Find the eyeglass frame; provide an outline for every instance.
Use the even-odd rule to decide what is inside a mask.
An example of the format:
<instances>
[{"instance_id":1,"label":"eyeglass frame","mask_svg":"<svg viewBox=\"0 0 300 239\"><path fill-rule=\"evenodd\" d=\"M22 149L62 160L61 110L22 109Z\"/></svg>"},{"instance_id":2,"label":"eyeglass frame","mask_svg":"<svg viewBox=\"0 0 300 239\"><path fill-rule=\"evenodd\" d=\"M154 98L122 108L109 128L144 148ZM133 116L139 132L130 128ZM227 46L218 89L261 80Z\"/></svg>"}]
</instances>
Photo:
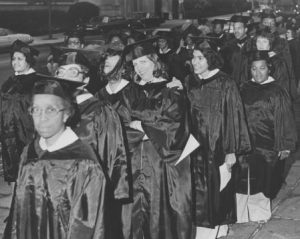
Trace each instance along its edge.
<instances>
[{"instance_id":1,"label":"eyeglass frame","mask_svg":"<svg viewBox=\"0 0 300 239\"><path fill-rule=\"evenodd\" d=\"M72 67L68 69L65 69L65 71L65 72L71 69L76 69L77 70L77 74L72 77L76 77L80 74L85 74L86 72L81 70L80 72L76 67ZM60 70L58 69L64 69L64 68L62 68L61 66L57 68L54 74L57 78L58 77L60 76L56 73Z\"/></svg>"},{"instance_id":2,"label":"eyeglass frame","mask_svg":"<svg viewBox=\"0 0 300 239\"><path fill-rule=\"evenodd\" d=\"M40 117L42 114L43 111L44 113L45 114L47 118L52 118L56 116L61 112L67 109L64 108L60 109L58 109L54 107L47 107L46 109L42 109L37 107L35 107L32 106L28 108L28 110L29 114L33 117ZM34 108L38 108L39 110L38 114L33 113L32 111ZM53 115L52 116L50 112L50 114L46 112L47 109L51 109L56 111L52 111Z\"/></svg>"}]
</instances>

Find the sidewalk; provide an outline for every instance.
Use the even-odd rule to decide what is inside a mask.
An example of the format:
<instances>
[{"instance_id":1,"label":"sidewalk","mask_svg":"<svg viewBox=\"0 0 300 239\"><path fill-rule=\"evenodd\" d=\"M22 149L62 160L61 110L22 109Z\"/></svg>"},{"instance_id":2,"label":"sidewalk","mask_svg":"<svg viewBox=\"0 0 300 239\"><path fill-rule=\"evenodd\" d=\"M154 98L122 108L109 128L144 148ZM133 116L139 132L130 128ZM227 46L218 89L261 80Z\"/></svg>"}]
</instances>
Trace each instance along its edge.
<instances>
[{"instance_id":1,"label":"sidewalk","mask_svg":"<svg viewBox=\"0 0 300 239\"><path fill-rule=\"evenodd\" d=\"M291 160L295 159L297 156L297 160L291 166L286 179L286 184L282 188L277 196L272 203L272 218L266 223L258 223L250 222L252 223L235 224L230 227L229 236L221 238L224 239L300 239L300 162L299 158L300 154L296 153Z\"/></svg>"}]
</instances>

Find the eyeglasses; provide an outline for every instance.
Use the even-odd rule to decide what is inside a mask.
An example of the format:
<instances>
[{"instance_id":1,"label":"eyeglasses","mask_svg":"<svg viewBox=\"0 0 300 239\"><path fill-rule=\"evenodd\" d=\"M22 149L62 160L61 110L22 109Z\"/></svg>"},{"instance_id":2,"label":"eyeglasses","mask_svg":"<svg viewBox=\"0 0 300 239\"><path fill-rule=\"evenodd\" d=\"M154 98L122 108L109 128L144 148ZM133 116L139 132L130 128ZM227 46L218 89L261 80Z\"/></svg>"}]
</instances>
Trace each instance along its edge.
<instances>
[{"instance_id":1,"label":"eyeglasses","mask_svg":"<svg viewBox=\"0 0 300 239\"><path fill-rule=\"evenodd\" d=\"M69 40L68 43L68 45L80 45L80 41L73 40L75 41Z\"/></svg>"},{"instance_id":2,"label":"eyeglasses","mask_svg":"<svg viewBox=\"0 0 300 239\"><path fill-rule=\"evenodd\" d=\"M64 109L59 109L52 107L48 107L45 109L44 109L37 107L30 107L29 110L28 109L30 115L34 117L38 117L41 116L41 115L43 111L45 115L49 118L55 117L60 112L66 110L63 108Z\"/></svg>"},{"instance_id":3,"label":"eyeglasses","mask_svg":"<svg viewBox=\"0 0 300 239\"><path fill-rule=\"evenodd\" d=\"M75 67L66 68L60 67L55 71L55 76L58 77L62 77L60 78L67 77L77 77L80 75L78 74L83 74L84 72L79 69Z\"/></svg>"}]
</instances>

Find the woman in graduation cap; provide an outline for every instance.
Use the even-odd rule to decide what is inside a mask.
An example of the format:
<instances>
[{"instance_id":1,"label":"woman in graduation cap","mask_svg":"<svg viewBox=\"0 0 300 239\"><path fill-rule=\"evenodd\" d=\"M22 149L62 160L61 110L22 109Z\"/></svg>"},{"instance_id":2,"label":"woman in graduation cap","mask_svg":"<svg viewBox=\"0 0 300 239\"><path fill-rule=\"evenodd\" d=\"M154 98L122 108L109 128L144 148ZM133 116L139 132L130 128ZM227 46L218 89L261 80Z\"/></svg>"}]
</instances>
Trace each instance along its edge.
<instances>
[{"instance_id":1,"label":"woman in graduation cap","mask_svg":"<svg viewBox=\"0 0 300 239\"><path fill-rule=\"evenodd\" d=\"M28 113L27 108L29 107L31 90L33 85L36 80L36 73L33 67L35 63L35 56L38 56L39 52L35 49L21 41L17 40L12 44L10 53L12 66L15 73L8 80L4 82L1 88L1 100L0 104L1 120L1 133L2 155L4 174L5 181L14 182L17 176L20 155L25 145L26 145L34 138L34 131L32 119Z\"/></svg>"},{"instance_id":2,"label":"woman in graduation cap","mask_svg":"<svg viewBox=\"0 0 300 239\"><path fill-rule=\"evenodd\" d=\"M68 126L68 122L74 111L72 94L82 82L59 81L47 76L38 76L39 80L34 85L32 93L32 101L29 109L38 137L23 149L14 198L4 235L6 239L14 238L59 239L106 239L104 220L106 186L107 182L103 171L91 146L81 141L75 132Z\"/></svg>"},{"instance_id":3,"label":"woman in graduation cap","mask_svg":"<svg viewBox=\"0 0 300 239\"><path fill-rule=\"evenodd\" d=\"M174 238L191 238L192 234L191 225L192 225L191 202L191 182L190 159L191 158L187 157L177 164L189 136L187 101L185 93L174 88L167 88L168 81L163 71L160 60L156 54L150 41L132 47L133 59L132 61L136 75L134 79L141 91L146 95L143 99L137 99L138 103L132 107L132 121L129 126L139 131L143 136L133 154L131 160L132 164L133 182L133 201L131 211L131 218L133 238Z\"/></svg>"},{"instance_id":4,"label":"woman in graduation cap","mask_svg":"<svg viewBox=\"0 0 300 239\"><path fill-rule=\"evenodd\" d=\"M275 79L270 76L274 69L267 51L256 51L251 53L250 59L252 79L241 88L241 96L244 104L253 150L251 154L245 155L240 157L240 177L238 177L237 194L237 218L238 222L258 221L265 221L271 218L271 204L270 200L274 198L279 190L283 181L284 160L296 146L296 129L290 99L286 91L277 84Z\"/></svg>"},{"instance_id":5,"label":"woman in graduation cap","mask_svg":"<svg viewBox=\"0 0 300 239\"><path fill-rule=\"evenodd\" d=\"M191 219L191 179L189 158L185 159L176 166L175 165L181 154L189 135L187 120L186 100L185 95L174 88L170 89L166 87L168 82L163 76L159 60L153 47L153 42L157 39L151 39L128 46L128 50L131 54L135 72L134 82L126 84L122 83L117 87L110 86L106 87L110 99L115 100L114 105L119 108L120 115L126 115L122 118L128 129L126 130L128 139L133 179L133 201L123 210L124 220L124 237L137 239L144 238L168 239L179 238L192 238ZM121 94L115 93L122 88ZM127 92L131 94L123 94Z\"/></svg>"},{"instance_id":6,"label":"woman in graduation cap","mask_svg":"<svg viewBox=\"0 0 300 239\"><path fill-rule=\"evenodd\" d=\"M190 104L191 126L191 132L200 143L200 147L192 154L193 170L193 179L195 210L195 223L197 227L197 239L211 239L226 235L228 229L227 224L235 222L235 212L234 183L231 179L231 172L236 162L237 155L243 153L248 152L251 148L242 102L235 82L226 74L219 70L224 62L217 52L209 48L199 48L197 45L193 53L193 57L192 61L194 73L186 78L186 88Z\"/></svg>"}]
</instances>

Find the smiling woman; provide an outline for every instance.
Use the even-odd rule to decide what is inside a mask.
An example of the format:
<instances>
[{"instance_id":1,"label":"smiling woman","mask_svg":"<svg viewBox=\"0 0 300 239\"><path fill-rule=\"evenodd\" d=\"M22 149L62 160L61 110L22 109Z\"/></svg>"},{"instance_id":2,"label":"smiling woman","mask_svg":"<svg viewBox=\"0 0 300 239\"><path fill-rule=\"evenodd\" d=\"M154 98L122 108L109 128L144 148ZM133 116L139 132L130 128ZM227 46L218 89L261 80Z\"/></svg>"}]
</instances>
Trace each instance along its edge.
<instances>
[{"instance_id":1,"label":"smiling woman","mask_svg":"<svg viewBox=\"0 0 300 239\"><path fill-rule=\"evenodd\" d=\"M39 53L37 50L29 46L25 43L18 40L12 44L10 53L12 66L14 71L14 75L10 77L6 82L4 82L1 88L1 103L0 107L1 117L1 134L2 154L4 174L5 180L9 182L14 182L17 175L20 156L24 146L32 140L34 136L34 132L33 123L31 118L27 111L30 103L30 96L32 87L36 79L36 74L33 68L35 62L35 58Z\"/></svg>"}]
</instances>

